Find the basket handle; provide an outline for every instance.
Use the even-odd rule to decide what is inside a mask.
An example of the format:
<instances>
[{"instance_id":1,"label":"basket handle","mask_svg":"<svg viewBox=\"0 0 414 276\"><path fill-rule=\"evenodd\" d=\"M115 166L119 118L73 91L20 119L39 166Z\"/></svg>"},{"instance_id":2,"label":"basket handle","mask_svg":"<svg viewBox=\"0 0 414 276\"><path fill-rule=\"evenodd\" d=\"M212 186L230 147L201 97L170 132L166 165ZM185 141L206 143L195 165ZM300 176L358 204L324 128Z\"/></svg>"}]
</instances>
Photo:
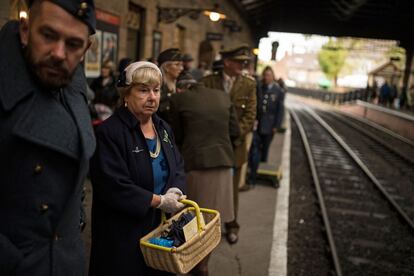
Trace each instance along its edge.
<instances>
[{"instance_id":1,"label":"basket handle","mask_svg":"<svg viewBox=\"0 0 414 276\"><path fill-rule=\"evenodd\" d=\"M201 215L202 215L199 207L197 203L194 201L186 199L183 199L178 201L186 205L188 205L194 208L195 210L197 222L198 233L201 233L203 229L204 225L202 225L201 220ZM161 224L164 224L167 220L166 215L164 211L162 211L161 214Z\"/></svg>"}]
</instances>

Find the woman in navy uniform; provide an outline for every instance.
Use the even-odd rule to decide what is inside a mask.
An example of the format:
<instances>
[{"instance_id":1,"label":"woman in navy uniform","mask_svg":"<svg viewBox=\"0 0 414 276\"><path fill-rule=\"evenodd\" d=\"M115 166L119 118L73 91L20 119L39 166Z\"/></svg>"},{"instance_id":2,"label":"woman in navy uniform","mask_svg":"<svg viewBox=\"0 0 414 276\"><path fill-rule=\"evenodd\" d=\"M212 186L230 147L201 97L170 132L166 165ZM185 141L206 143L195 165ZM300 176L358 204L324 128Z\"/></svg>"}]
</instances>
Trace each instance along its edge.
<instances>
[{"instance_id":1,"label":"woman in navy uniform","mask_svg":"<svg viewBox=\"0 0 414 276\"><path fill-rule=\"evenodd\" d=\"M256 180L256 172L260 161L263 162L267 162L269 149L271 142L276 131L281 127L284 111L284 102L285 94L282 88L276 83L274 73L271 67L267 66L262 73L262 81L258 84L257 95L257 126L254 132L253 141L249 156L249 164L250 172L248 180L250 185L254 185Z\"/></svg>"},{"instance_id":2,"label":"woman in navy uniform","mask_svg":"<svg viewBox=\"0 0 414 276\"><path fill-rule=\"evenodd\" d=\"M162 82L162 73L155 64L143 61L130 64L124 71L120 84L120 94L123 104L116 110L114 114L99 126L96 131L97 149L91 161L91 177L93 188L92 223L92 239L90 275L117 275L128 276L165 274L151 269L145 265L144 259L139 247L139 239L148 233L159 225L161 215L160 210L170 213L174 213L184 206L178 201L184 192L184 163L174 141L170 126L155 114L158 108L160 99L160 86Z\"/></svg>"},{"instance_id":3,"label":"woman in navy uniform","mask_svg":"<svg viewBox=\"0 0 414 276\"><path fill-rule=\"evenodd\" d=\"M169 48L160 53L158 57L158 64L162 72L163 76L163 81L161 89L161 94L160 105L157 113L164 121L170 122L171 96L176 93L176 81L179 75L183 70L183 63L182 59L183 57L179 49L175 48Z\"/></svg>"}]
</instances>

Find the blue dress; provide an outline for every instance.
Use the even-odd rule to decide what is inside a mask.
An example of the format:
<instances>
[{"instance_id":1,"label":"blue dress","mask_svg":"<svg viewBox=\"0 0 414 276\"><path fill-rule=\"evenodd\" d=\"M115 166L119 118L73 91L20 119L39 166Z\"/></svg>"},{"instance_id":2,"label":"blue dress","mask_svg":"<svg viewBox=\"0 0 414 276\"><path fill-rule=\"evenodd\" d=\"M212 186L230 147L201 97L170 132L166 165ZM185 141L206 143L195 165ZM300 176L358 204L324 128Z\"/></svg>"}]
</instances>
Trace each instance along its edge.
<instances>
[{"instance_id":1,"label":"blue dress","mask_svg":"<svg viewBox=\"0 0 414 276\"><path fill-rule=\"evenodd\" d=\"M161 194L167 182L169 174L169 170L168 166L167 161L162 150L161 150L159 155L155 158L151 158L152 162L152 168L154 179L154 193L157 194ZM148 148L151 152L155 152L156 148L156 141L157 141L156 137L152 139L150 139L146 138L146 141Z\"/></svg>"}]
</instances>

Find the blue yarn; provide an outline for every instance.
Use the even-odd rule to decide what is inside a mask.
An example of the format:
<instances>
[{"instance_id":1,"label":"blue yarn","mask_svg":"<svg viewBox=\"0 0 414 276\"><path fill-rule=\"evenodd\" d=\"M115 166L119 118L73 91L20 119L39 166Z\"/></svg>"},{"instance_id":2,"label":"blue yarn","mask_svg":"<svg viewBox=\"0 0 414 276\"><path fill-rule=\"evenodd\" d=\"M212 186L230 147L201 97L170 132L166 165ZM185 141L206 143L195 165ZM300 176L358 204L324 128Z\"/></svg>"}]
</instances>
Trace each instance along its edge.
<instances>
[{"instance_id":1,"label":"blue yarn","mask_svg":"<svg viewBox=\"0 0 414 276\"><path fill-rule=\"evenodd\" d=\"M161 246L170 248L173 247L173 242L175 241L163 238L158 238L152 237L154 238L149 239L149 241L152 245L153 244Z\"/></svg>"}]
</instances>

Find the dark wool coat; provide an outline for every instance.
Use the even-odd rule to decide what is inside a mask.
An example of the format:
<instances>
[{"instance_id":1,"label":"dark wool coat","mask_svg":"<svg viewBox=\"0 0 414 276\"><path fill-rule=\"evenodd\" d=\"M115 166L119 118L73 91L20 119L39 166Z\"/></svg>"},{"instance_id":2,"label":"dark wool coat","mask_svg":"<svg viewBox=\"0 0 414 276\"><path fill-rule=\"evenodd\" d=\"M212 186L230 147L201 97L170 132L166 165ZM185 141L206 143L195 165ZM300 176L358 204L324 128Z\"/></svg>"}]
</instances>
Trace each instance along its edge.
<instances>
[{"instance_id":1,"label":"dark wool coat","mask_svg":"<svg viewBox=\"0 0 414 276\"><path fill-rule=\"evenodd\" d=\"M139 126L139 122L127 108L121 107L96 130L97 149L91 161L91 176L93 188L92 225L92 247L91 254L90 275L127 276L152 275L147 269L139 245L139 239L158 226L160 222L160 210L150 207L154 188L154 184L151 160L145 138ZM184 192L184 184L185 180L183 160L175 144L170 127L161 119L157 115L153 115L153 121L161 140L162 148L169 167L169 177L165 189L172 187L177 187Z\"/></svg>"},{"instance_id":2,"label":"dark wool coat","mask_svg":"<svg viewBox=\"0 0 414 276\"><path fill-rule=\"evenodd\" d=\"M0 215L0 275L5 276L10 275L19 276L86 275L86 260L84 245L80 235L80 222L81 194L84 178L88 170L88 160L95 148L95 143L86 100L86 81L82 67L78 67L72 83L61 91L64 98L65 106L48 91L43 91L34 81L23 59L18 33L18 22L8 22L0 32Z\"/></svg>"}]
</instances>

